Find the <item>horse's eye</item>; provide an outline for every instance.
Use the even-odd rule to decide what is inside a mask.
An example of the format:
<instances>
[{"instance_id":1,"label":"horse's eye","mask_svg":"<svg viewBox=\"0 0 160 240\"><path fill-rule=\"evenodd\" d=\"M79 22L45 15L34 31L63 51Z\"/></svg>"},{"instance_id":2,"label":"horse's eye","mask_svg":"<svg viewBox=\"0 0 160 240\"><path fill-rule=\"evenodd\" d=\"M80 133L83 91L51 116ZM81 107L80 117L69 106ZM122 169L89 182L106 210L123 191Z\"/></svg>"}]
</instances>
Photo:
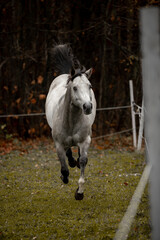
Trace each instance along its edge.
<instances>
[{"instance_id":1,"label":"horse's eye","mask_svg":"<svg viewBox=\"0 0 160 240\"><path fill-rule=\"evenodd\" d=\"M77 87L75 85L73 88L74 91L77 91Z\"/></svg>"}]
</instances>

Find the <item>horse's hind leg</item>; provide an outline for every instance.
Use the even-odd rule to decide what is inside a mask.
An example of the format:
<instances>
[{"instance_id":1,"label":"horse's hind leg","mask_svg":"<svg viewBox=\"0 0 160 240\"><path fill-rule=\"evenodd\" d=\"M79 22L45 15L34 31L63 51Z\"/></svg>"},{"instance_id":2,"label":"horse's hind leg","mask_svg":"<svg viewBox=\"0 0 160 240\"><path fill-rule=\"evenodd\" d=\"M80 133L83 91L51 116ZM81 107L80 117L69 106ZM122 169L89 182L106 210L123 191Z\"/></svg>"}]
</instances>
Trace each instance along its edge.
<instances>
[{"instance_id":1,"label":"horse's hind leg","mask_svg":"<svg viewBox=\"0 0 160 240\"><path fill-rule=\"evenodd\" d=\"M68 158L69 166L73 168L77 165L77 161L73 158L71 148L70 148L66 151L66 155Z\"/></svg>"},{"instance_id":2,"label":"horse's hind leg","mask_svg":"<svg viewBox=\"0 0 160 240\"><path fill-rule=\"evenodd\" d=\"M68 167L65 160L65 151L62 145L57 142L55 143L58 156L59 159L61 164L61 175L62 173L61 177L62 181L66 184L68 183L69 172Z\"/></svg>"}]
</instances>

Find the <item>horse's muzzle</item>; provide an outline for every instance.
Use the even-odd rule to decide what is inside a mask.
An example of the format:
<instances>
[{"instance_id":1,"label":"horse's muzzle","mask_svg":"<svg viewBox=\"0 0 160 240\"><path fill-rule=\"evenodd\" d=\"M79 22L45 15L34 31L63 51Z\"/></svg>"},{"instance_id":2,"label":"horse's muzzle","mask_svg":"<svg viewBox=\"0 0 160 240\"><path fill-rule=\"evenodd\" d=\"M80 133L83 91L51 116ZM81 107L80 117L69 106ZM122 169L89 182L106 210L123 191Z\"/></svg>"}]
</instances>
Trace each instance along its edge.
<instances>
[{"instance_id":1,"label":"horse's muzzle","mask_svg":"<svg viewBox=\"0 0 160 240\"><path fill-rule=\"evenodd\" d=\"M92 103L88 102L90 103L87 103L83 104L83 106L84 114L88 115L92 113L92 106L93 108Z\"/></svg>"}]
</instances>

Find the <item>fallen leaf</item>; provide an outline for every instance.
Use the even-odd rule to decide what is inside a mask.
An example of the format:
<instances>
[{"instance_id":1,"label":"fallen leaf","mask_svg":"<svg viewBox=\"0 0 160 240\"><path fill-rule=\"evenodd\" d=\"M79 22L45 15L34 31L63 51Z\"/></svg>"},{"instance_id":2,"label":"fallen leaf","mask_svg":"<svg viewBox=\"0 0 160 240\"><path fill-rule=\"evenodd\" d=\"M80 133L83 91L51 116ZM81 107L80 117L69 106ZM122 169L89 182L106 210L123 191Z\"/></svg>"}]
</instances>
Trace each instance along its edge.
<instances>
[{"instance_id":1,"label":"fallen leaf","mask_svg":"<svg viewBox=\"0 0 160 240\"><path fill-rule=\"evenodd\" d=\"M124 182L124 185L128 186L128 183L126 182Z\"/></svg>"},{"instance_id":2,"label":"fallen leaf","mask_svg":"<svg viewBox=\"0 0 160 240\"><path fill-rule=\"evenodd\" d=\"M44 78L40 75L39 75L37 79L38 84L42 84Z\"/></svg>"},{"instance_id":3,"label":"fallen leaf","mask_svg":"<svg viewBox=\"0 0 160 240\"><path fill-rule=\"evenodd\" d=\"M32 100L31 98L31 103L34 104L36 103L36 99L34 97Z\"/></svg>"},{"instance_id":4,"label":"fallen leaf","mask_svg":"<svg viewBox=\"0 0 160 240\"><path fill-rule=\"evenodd\" d=\"M8 91L8 87L6 86L2 87L7 91Z\"/></svg>"},{"instance_id":5,"label":"fallen leaf","mask_svg":"<svg viewBox=\"0 0 160 240\"><path fill-rule=\"evenodd\" d=\"M36 81L34 80L30 83L33 85L35 85Z\"/></svg>"},{"instance_id":6,"label":"fallen leaf","mask_svg":"<svg viewBox=\"0 0 160 240\"><path fill-rule=\"evenodd\" d=\"M40 94L39 97L40 100L44 100L46 97L46 95L44 94Z\"/></svg>"},{"instance_id":7,"label":"fallen leaf","mask_svg":"<svg viewBox=\"0 0 160 240\"><path fill-rule=\"evenodd\" d=\"M21 98L18 98L16 101L17 104L19 104L21 100Z\"/></svg>"},{"instance_id":8,"label":"fallen leaf","mask_svg":"<svg viewBox=\"0 0 160 240\"><path fill-rule=\"evenodd\" d=\"M34 134L36 132L35 128L32 128L28 130L29 135L30 134Z\"/></svg>"}]
</instances>

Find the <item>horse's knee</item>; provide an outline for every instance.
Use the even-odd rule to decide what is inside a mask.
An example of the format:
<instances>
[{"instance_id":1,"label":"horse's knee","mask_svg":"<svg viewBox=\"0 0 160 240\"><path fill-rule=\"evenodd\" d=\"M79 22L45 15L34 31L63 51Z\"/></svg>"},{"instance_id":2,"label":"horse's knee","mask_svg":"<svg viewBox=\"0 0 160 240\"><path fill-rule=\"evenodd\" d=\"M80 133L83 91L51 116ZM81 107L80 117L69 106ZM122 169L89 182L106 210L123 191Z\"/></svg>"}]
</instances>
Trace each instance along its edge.
<instances>
[{"instance_id":1,"label":"horse's knee","mask_svg":"<svg viewBox=\"0 0 160 240\"><path fill-rule=\"evenodd\" d=\"M88 158L86 157L80 157L79 160L79 166L81 167L85 167L88 161Z\"/></svg>"}]
</instances>

